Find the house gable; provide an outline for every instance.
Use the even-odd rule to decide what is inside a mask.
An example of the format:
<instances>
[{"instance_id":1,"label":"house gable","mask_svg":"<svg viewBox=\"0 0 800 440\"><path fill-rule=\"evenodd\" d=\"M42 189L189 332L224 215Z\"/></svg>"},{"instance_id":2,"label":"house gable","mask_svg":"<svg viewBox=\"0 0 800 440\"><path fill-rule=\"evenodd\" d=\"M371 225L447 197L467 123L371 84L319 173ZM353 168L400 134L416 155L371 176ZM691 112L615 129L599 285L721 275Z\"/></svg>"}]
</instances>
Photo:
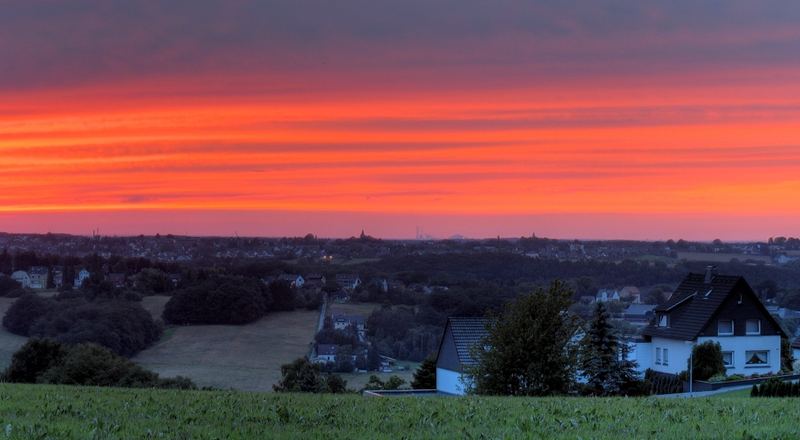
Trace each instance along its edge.
<instances>
[{"instance_id":1,"label":"house gable","mask_svg":"<svg viewBox=\"0 0 800 440\"><path fill-rule=\"evenodd\" d=\"M458 357L457 351L450 326L448 321L437 356L437 362L436 364L437 368L445 369L453 371L462 371L462 367Z\"/></svg>"},{"instance_id":2,"label":"house gable","mask_svg":"<svg viewBox=\"0 0 800 440\"><path fill-rule=\"evenodd\" d=\"M708 321L704 329L700 332L699 336L718 336L718 321L723 320L732 320L734 325L734 336L747 336L746 329L746 323L748 319L760 319L760 335L765 336L784 335L781 327L758 299L755 294L745 281L741 280L735 287Z\"/></svg>"},{"instance_id":3,"label":"house gable","mask_svg":"<svg viewBox=\"0 0 800 440\"><path fill-rule=\"evenodd\" d=\"M721 313L734 318L736 327L741 326L742 336L747 317L760 319L762 323L762 334L777 334L785 336L777 321L771 316L744 279L738 276L727 276L709 273L705 274L689 274L679 286L666 304L656 308L654 321L642 333L647 338L657 337L689 341L694 340L699 336L711 336L716 335L717 316ZM737 304L741 295L743 304ZM662 322L662 317L666 317Z\"/></svg>"}]
</instances>

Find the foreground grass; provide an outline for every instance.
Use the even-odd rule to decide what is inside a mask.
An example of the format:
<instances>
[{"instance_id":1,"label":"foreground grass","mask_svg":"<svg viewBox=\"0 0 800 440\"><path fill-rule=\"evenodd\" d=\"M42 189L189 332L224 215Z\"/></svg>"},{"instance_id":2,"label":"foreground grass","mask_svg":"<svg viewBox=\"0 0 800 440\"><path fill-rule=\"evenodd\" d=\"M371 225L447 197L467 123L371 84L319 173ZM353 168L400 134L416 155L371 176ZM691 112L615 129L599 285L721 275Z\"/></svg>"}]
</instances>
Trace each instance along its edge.
<instances>
[{"instance_id":1,"label":"foreground grass","mask_svg":"<svg viewBox=\"0 0 800 440\"><path fill-rule=\"evenodd\" d=\"M621 399L557 398L367 398L356 395L292 395L234 392L200 392L87 388L56 386L0 384L0 438L18 439L39 438L88 438L114 439L143 438L192 439L311 438L585 438L797 438L800 434L800 407L797 400L771 399Z\"/></svg>"}]
</instances>

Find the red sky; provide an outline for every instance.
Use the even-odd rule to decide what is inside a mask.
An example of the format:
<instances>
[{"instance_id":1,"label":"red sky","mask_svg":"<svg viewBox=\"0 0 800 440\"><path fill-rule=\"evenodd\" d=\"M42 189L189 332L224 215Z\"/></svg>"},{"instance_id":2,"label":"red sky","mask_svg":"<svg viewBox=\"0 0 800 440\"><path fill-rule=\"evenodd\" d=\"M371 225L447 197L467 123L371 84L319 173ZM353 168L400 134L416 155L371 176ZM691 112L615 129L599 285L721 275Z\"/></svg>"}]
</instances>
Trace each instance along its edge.
<instances>
[{"instance_id":1,"label":"red sky","mask_svg":"<svg viewBox=\"0 0 800 440\"><path fill-rule=\"evenodd\" d=\"M351 236L363 229L379 237L413 237L417 225L433 236L539 236L593 238L765 239L773 235L800 235L800 30L800 7L792 2L732 2L725 12L694 1L656 8L633 2L599 2L587 7L504 0L488 11L484 2L460 2L458 11L427 1L390 6L349 0L333 6L326 2L194 2L189 6L135 6L85 0L70 4L14 2L0 24L0 94L0 231L86 233L97 227L107 234L300 235Z\"/></svg>"}]
</instances>

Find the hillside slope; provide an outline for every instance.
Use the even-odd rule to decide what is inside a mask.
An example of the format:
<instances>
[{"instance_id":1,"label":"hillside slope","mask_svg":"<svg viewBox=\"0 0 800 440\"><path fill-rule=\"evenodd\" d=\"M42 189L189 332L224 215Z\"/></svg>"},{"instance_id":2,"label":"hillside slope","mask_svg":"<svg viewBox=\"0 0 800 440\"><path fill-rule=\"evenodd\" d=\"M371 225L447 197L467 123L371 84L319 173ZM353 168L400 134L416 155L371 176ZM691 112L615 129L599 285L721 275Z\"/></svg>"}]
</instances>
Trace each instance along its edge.
<instances>
[{"instance_id":1,"label":"hillside slope","mask_svg":"<svg viewBox=\"0 0 800 440\"><path fill-rule=\"evenodd\" d=\"M235 392L173 391L87 388L54 386L0 384L0 437L15 439L40 438L184 438L201 439L224 438L244 439L257 438L463 438L748 438L797 438L800 433L800 406L797 401L741 398L721 399L699 399L477 398L367 398L356 395L289 395Z\"/></svg>"}]
</instances>

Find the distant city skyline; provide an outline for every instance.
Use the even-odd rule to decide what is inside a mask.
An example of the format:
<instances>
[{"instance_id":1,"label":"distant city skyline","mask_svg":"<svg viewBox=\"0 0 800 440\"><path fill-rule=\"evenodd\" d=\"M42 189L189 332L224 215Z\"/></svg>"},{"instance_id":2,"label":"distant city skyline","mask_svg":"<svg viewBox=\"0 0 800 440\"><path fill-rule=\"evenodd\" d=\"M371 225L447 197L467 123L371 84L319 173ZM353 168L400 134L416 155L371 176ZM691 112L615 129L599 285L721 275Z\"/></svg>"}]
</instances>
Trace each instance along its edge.
<instances>
[{"instance_id":1,"label":"distant city skyline","mask_svg":"<svg viewBox=\"0 0 800 440\"><path fill-rule=\"evenodd\" d=\"M558 238L752 240L800 232L800 3L791 1L678 1L649 3L632 0L584 2L442 0L389 2L353 0L331 2L307 0L156 2L76 0L68 2L6 2L0 23L0 231L89 233L94 227L118 235L156 234L285 236L312 233L332 237L348 237L364 229L380 237L414 238L416 225L435 237L549 236Z\"/></svg>"}]
</instances>

